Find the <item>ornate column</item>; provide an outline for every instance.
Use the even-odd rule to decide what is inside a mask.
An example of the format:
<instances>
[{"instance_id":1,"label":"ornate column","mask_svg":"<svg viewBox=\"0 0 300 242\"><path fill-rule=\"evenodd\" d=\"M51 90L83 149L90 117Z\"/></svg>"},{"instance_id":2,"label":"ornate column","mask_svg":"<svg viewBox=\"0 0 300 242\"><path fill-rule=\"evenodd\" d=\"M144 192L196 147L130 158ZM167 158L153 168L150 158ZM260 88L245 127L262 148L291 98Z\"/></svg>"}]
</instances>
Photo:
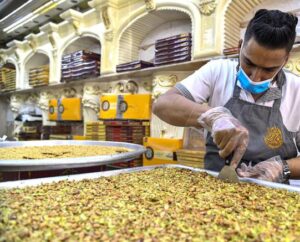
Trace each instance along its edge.
<instances>
[{"instance_id":1,"label":"ornate column","mask_svg":"<svg viewBox=\"0 0 300 242\"><path fill-rule=\"evenodd\" d=\"M115 22L118 19L117 14L116 5L112 0L107 1L99 0L93 0L88 3L91 7L95 8L100 15L101 21L103 25L103 33L104 37L101 41L101 46L106 48L101 48L101 73L103 74L114 73L115 71L116 58L117 54L117 50L115 47Z\"/></svg>"},{"instance_id":2,"label":"ornate column","mask_svg":"<svg viewBox=\"0 0 300 242\"><path fill-rule=\"evenodd\" d=\"M43 126L53 126L57 123L56 122L48 120L49 110L49 100L53 98L54 98L54 96L51 92L47 91L44 91L40 93L39 96L37 103L37 106L41 109L42 113L43 122Z\"/></svg>"},{"instance_id":3,"label":"ornate column","mask_svg":"<svg viewBox=\"0 0 300 242\"><path fill-rule=\"evenodd\" d=\"M17 62L19 66L16 66L17 71L16 76L16 88L18 89L22 89L29 88L28 77L28 73L26 73L25 64L25 59L32 50L33 49L29 46L29 42L26 40L22 42L20 41L14 40L10 42L6 45L9 47L13 50L14 54L14 58Z\"/></svg>"},{"instance_id":4,"label":"ornate column","mask_svg":"<svg viewBox=\"0 0 300 242\"><path fill-rule=\"evenodd\" d=\"M85 85L82 99L83 111L84 122L87 123L85 122L97 121L98 119L98 114L100 110L100 106L99 99L101 91L100 87L94 84L89 84Z\"/></svg>"},{"instance_id":5,"label":"ornate column","mask_svg":"<svg viewBox=\"0 0 300 242\"><path fill-rule=\"evenodd\" d=\"M13 113L14 119L16 118L19 113L19 112L23 105L25 100L25 98L20 95L19 95L15 94L17 95L12 95L10 98L10 108Z\"/></svg>"},{"instance_id":6,"label":"ornate column","mask_svg":"<svg viewBox=\"0 0 300 242\"><path fill-rule=\"evenodd\" d=\"M39 28L44 32L47 37L51 47L52 57L52 61L50 61L49 71L50 69L49 78L49 84L58 83L60 83L61 77L61 60L62 59L58 58L58 54L57 54L59 46L59 41L60 43L61 39L59 32L59 28L57 24L49 23Z\"/></svg>"},{"instance_id":7,"label":"ornate column","mask_svg":"<svg viewBox=\"0 0 300 242\"><path fill-rule=\"evenodd\" d=\"M64 19L70 23L73 27L76 34L80 36L82 32L82 26L84 22L82 13L79 12L75 10L71 9L70 9L60 14L60 17Z\"/></svg>"}]
</instances>

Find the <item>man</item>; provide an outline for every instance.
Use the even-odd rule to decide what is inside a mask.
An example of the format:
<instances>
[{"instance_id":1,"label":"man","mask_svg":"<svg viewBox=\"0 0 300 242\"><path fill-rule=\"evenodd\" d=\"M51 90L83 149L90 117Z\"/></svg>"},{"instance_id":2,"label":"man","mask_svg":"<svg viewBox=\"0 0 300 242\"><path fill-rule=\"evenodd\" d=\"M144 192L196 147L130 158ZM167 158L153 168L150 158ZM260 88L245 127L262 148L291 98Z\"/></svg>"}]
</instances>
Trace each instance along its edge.
<instances>
[{"instance_id":1,"label":"man","mask_svg":"<svg viewBox=\"0 0 300 242\"><path fill-rule=\"evenodd\" d=\"M205 169L220 171L227 160L231 160L231 164L241 177L252 177L277 182L284 182L290 178L300 178L300 157L297 159L297 153L300 146L300 96L298 92L300 88L300 78L294 74L284 71L283 67L287 62L294 43L296 34L295 30L298 20L296 16L276 10L267 10L263 9L256 12L255 16L248 24L244 39L241 43L239 60L226 59L214 60L209 62L193 74L185 79L159 98L153 107L153 112L163 120L171 124L179 126L190 126L208 129L206 146ZM202 104L207 102L208 106Z\"/></svg>"}]
</instances>

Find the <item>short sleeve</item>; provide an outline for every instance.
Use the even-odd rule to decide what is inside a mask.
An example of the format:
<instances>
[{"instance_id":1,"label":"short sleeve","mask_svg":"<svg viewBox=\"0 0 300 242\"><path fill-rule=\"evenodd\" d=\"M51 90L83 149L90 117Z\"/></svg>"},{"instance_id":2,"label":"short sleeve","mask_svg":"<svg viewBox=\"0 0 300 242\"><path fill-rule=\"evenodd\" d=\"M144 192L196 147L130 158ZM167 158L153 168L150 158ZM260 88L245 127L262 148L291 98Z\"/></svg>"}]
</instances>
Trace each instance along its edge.
<instances>
[{"instance_id":1,"label":"short sleeve","mask_svg":"<svg viewBox=\"0 0 300 242\"><path fill-rule=\"evenodd\" d=\"M201 103L208 102L208 100L212 94L213 88L215 81L215 79L213 75L213 71L214 61L210 61L195 72L194 73L175 85L176 88L187 98L198 103Z\"/></svg>"}]
</instances>

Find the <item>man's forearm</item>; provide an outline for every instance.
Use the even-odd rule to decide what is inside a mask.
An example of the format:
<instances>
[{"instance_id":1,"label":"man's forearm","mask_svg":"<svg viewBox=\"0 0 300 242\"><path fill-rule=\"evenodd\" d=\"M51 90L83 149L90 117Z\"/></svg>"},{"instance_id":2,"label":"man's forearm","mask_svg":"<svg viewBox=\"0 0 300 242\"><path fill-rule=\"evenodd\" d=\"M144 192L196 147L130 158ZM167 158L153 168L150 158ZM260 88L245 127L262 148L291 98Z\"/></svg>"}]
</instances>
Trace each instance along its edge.
<instances>
[{"instance_id":1,"label":"man's forearm","mask_svg":"<svg viewBox=\"0 0 300 242\"><path fill-rule=\"evenodd\" d=\"M294 179L300 179L300 157L298 157L291 159L287 160L288 165L291 172L291 178Z\"/></svg>"},{"instance_id":2,"label":"man's forearm","mask_svg":"<svg viewBox=\"0 0 300 242\"><path fill-rule=\"evenodd\" d=\"M210 107L206 105L200 104L194 103L196 102L191 101L180 94L176 93L168 93L161 96L153 105L153 113L161 119L166 122L172 125L179 126L188 127L192 126L193 127L201 127L197 121L200 115L210 109Z\"/></svg>"}]
</instances>

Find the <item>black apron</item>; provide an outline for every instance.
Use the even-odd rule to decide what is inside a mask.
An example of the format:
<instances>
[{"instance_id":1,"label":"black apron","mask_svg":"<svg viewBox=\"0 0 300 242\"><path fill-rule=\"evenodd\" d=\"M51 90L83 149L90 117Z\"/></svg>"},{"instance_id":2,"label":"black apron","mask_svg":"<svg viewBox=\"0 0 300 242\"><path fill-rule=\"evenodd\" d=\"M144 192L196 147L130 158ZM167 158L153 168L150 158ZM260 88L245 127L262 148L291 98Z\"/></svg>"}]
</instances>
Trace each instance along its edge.
<instances>
[{"instance_id":1,"label":"black apron","mask_svg":"<svg viewBox=\"0 0 300 242\"><path fill-rule=\"evenodd\" d=\"M273 106L271 107L262 106L239 99L241 90L236 81L232 98L225 104L225 107L230 110L233 116L240 121L243 126L249 131L249 143L246 151L240 163L244 163L248 165L251 160L253 165L278 155L285 160L293 158L297 156L297 149L293 139L293 133L287 130L283 123L282 117L280 112L281 96L274 100ZM206 141L205 169L216 171L220 171L225 164L225 160L218 155L219 150L213 141L211 133L208 133ZM280 71L276 78L279 90L281 91L286 79L284 72Z\"/></svg>"}]
</instances>

